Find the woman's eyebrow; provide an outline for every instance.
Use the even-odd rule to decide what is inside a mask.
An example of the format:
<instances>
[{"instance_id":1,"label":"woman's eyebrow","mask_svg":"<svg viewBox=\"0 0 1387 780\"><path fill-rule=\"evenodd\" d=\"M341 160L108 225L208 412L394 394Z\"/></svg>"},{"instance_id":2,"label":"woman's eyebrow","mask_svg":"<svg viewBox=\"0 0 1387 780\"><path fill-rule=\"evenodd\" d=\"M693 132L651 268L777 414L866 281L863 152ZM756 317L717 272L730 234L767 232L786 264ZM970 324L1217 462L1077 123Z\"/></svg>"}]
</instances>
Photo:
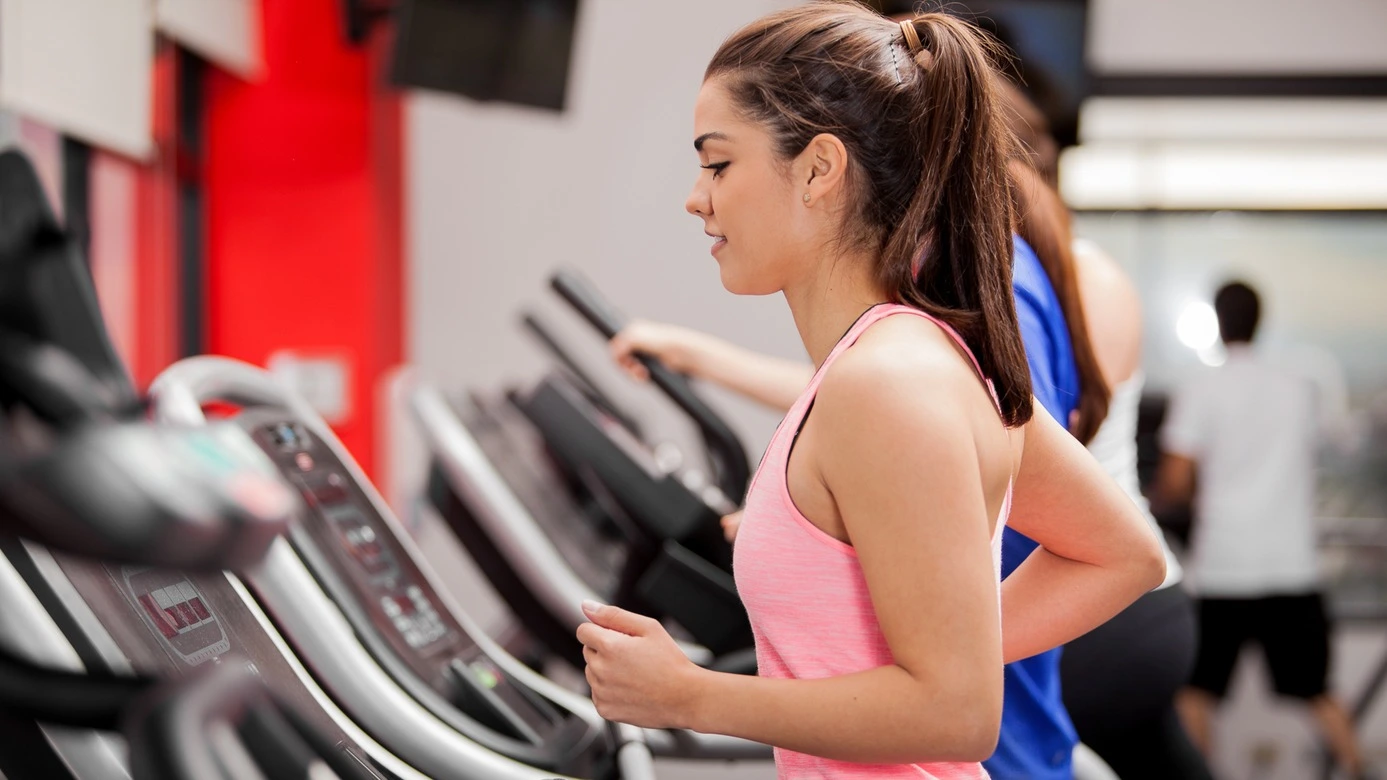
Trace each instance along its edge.
<instances>
[{"instance_id":1,"label":"woman's eyebrow","mask_svg":"<svg viewBox=\"0 0 1387 780\"><path fill-rule=\"evenodd\" d=\"M705 142L709 140L715 140L726 141L730 139L723 133L714 131L698 136L694 141L694 147L697 152L702 152Z\"/></svg>"}]
</instances>

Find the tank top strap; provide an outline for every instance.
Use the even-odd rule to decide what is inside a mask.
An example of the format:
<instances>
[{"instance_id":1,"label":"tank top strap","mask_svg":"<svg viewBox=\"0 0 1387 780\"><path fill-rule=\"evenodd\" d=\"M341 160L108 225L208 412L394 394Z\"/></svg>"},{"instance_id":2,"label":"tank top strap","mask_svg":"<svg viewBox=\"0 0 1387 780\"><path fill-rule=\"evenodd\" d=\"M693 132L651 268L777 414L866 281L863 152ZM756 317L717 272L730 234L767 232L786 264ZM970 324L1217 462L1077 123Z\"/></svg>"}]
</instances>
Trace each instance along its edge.
<instances>
[{"instance_id":1,"label":"tank top strap","mask_svg":"<svg viewBox=\"0 0 1387 780\"><path fill-rule=\"evenodd\" d=\"M806 396L814 396L826 372L827 367L842 353L854 345L866 330L876 323L891 316L905 314L921 317L934 323L956 343L972 364L980 380L984 383L1000 414L1001 409L1000 402L992 380L985 375L978 360L962 337L948 324L922 310L902 304L883 303L876 305L864 312L838 342L818 370L806 390Z\"/></svg>"}]
</instances>

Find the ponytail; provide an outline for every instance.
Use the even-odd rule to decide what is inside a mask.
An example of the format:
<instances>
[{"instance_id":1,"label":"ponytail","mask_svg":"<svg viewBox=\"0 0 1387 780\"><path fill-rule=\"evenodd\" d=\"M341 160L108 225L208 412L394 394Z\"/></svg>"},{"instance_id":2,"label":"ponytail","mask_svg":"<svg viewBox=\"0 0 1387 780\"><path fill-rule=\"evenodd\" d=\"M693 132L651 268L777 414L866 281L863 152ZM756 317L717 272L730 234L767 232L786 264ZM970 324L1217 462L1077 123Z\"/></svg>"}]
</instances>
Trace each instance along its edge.
<instances>
[{"instance_id":1,"label":"ponytail","mask_svg":"<svg viewBox=\"0 0 1387 780\"><path fill-rule=\"evenodd\" d=\"M1016 316L1011 272L1013 207L1006 162L1016 143L999 116L998 87L989 42L968 23L944 14L926 14L901 24L916 31L922 46L914 56L918 71L909 87L919 108L911 140L921 170L919 184L903 216L886 238L881 267L882 281L904 302L947 322L964 337L997 389L1003 415L1009 425L1024 424L1031 416L1031 380Z\"/></svg>"}]
</instances>

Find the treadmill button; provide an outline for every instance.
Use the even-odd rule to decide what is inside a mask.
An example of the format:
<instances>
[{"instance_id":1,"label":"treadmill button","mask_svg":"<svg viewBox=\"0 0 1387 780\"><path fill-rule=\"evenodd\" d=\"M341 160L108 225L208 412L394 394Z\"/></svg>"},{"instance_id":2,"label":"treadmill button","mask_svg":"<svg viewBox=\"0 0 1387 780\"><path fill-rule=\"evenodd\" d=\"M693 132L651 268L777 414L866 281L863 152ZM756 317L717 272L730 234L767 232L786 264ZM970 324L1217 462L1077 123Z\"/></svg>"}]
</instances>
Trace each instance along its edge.
<instances>
[{"instance_id":1,"label":"treadmill button","mask_svg":"<svg viewBox=\"0 0 1387 780\"><path fill-rule=\"evenodd\" d=\"M155 626L166 639L171 639L178 635L178 627L175 621L168 616L155 602L150 594L146 593L139 596L138 600Z\"/></svg>"}]
</instances>

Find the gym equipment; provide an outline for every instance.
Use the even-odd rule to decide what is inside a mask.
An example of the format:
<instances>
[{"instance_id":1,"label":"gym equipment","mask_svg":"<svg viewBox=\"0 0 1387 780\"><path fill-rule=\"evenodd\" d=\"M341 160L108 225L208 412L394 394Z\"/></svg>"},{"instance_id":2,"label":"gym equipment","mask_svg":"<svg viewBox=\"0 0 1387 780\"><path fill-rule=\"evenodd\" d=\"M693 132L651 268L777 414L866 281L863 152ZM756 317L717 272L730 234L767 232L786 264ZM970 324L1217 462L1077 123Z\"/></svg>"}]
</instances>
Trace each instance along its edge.
<instances>
[{"instance_id":1,"label":"gym equipment","mask_svg":"<svg viewBox=\"0 0 1387 780\"><path fill-rule=\"evenodd\" d=\"M199 588L192 576L148 568L148 564L212 569L249 566L261 558L296 510L296 498L262 453L235 429L159 429L138 421L121 421L140 409L102 324L90 278L75 243L57 226L28 160L16 151L0 154L0 456L0 727L0 773L9 778L150 778L174 780L286 776L308 767L325 777L378 778L333 745L351 743L298 714L299 706L264 687L229 639L238 635L216 600L216 585ZM277 652L272 645L257 667L272 675Z\"/></svg>"},{"instance_id":2,"label":"gym equipment","mask_svg":"<svg viewBox=\"0 0 1387 780\"><path fill-rule=\"evenodd\" d=\"M648 357L643 359L656 385L695 421L707 442L716 485L691 470L670 470L590 379L553 333L531 314L524 324L567 367L569 376L553 372L531 387L499 398L479 394L449 399L433 387L420 387L412 397L413 409L433 456L428 495L531 635L553 654L581 668L581 648L571 633L584 619L577 604L590 598L673 621L691 640L685 651L698 662L726 671L755 671L750 629L730 574L730 547L722 536L718 518L734 508L726 496L743 494L750 472L744 449L730 427L695 393L686 380ZM624 320L585 280L570 271L554 276L553 288L608 338L620 330Z\"/></svg>"},{"instance_id":3,"label":"gym equipment","mask_svg":"<svg viewBox=\"0 0 1387 780\"><path fill-rule=\"evenodd\" d=\"M262 565L246 577L249 589L283 632L316 681L357 722L399 756L435 778L523 776L520 763L562 773L596 778L617 771L622 778L649 777L651 754L725 758L764 753L765 747L719 736L610 727L597 714L590 701L556 685L505 652L480 629L440 585L411 538L320 416L266 371L231 359L206 356L181 361L162 373L151 390L155 415L162 421L195 424L204 419L203 407L214 402L240 408L229 420L246 431L304 497L309 509Z\"/></svg>"}]
</instances>

